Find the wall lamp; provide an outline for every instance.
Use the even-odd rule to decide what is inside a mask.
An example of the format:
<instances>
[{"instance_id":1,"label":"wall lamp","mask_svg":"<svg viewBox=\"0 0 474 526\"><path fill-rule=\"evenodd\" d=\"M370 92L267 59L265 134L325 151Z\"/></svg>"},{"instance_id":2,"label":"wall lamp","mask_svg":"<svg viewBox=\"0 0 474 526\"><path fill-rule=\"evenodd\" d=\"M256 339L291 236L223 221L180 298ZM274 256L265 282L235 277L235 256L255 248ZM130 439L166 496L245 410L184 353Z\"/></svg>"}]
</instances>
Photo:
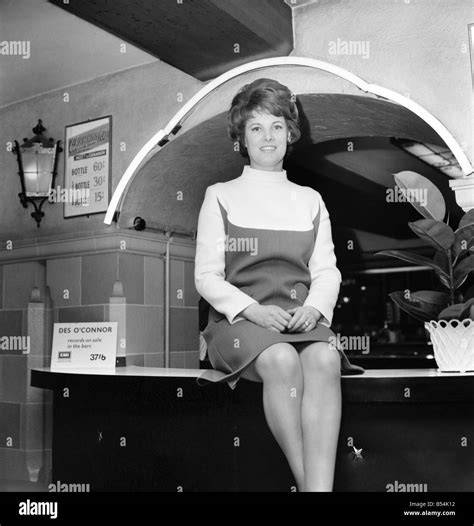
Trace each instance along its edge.
<instances>
[{"instance_id":1,"label":"wall lamp","mask_svg":"<svg viewBox=\"0 0 474 526\"><path fill-rule=\"evenodd\" d=\"M47 130L42 124L42 120L38 120L38 123L32 130L35 135L32 139L23 138L23 144L19 145L18 141L14 141L15 146L12 151L16 154L21 185L21 191L18 195L21 203L24 208L28 208L28 203L32 203L34 210L31 214L39 227L41 221L45 214L42 210L42 206L49 197L53 188L57 171L58 154L63 151L59 140L55 143L52 138L46 138L42 133Z\"/></svg>"}]
</instances>

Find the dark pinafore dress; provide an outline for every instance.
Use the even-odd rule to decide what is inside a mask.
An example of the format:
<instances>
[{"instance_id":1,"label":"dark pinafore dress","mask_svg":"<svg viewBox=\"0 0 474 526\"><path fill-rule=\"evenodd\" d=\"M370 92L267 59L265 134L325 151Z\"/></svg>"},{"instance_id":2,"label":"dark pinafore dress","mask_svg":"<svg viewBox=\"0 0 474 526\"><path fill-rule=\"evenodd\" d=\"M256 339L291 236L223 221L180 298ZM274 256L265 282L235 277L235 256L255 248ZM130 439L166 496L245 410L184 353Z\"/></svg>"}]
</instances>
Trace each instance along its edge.
<instances>
[{"instance_id":1,"label":"dark pinafore dress","mask_svg":"<svg viewBox=\"0 0 474 526\"><path fill-rule=\"evenodd\" d=\"M317 236L320 217L319 211L313 222L313 228L307 231L277 230L242 227L232 224L227 217L227 212L219 201L227 241L225 256L226 280L263 305L276 305L286 310L303 305L309 291L311 277L308 263L312 254ZM231 388L235 388L241 374L264 350L275 343L284 342L292 343L299 342L337 342L335 333L328 327L320 323L310 331L298 333L281 333L267 329L245 319L230 324L225 316L210 306L208 323L202 334L206 342L209 360L215 370L205 370L196 381L203 386L209 382L227 382ZM341 374L362 374L364 369L350 363L343 351L337 347L341 360Z\"/></svg>"}]
</instances>

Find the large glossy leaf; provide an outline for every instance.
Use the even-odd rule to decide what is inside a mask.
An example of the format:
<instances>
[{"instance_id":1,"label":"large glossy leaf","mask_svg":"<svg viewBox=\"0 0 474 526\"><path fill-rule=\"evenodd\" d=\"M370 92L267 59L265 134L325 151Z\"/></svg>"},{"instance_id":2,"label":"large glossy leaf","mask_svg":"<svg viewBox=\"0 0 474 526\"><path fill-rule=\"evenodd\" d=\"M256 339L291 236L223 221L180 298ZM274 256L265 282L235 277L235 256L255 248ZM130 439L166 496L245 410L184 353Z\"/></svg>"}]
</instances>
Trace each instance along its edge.
<instances>
[{"instance_id":1,"label":"large glossy leaf","mask_svg":"<svg viewBox=\"0 0 474 526\"><path fill-rule=\"evenodd\" d=\"M411 300L418 302L418 307L423 310L426 314L430 316L430 319L436 319L440 311L441 311L449 305L449 301L450 297L449 294L432 291L419 291L411 293Z\"/></svg>"},{"instance_id":2,"label":"large glossy leaf","mask_svg":"<svg viewBox=\"0 0 474 526\"><path fill-rule=\"evenodd\" d=\"M455 238L452 247L452 252L455 262L458 257L465 252L474 247L474 224L467 224L462 227L457 229L455 232Z\"/></svg>"},{"instance_id":3,"label":"large glossy leaf","mask_svg":"<svg viewBox=\"0 0 474 526\"><path fill-rule=\"evenodd\" d=\"M450 298L449 294L436 291L427 291L424 290L420 291L416 291L411 294L412 299L414 299L420 302L424 305L430 306L430 305L438 307L445 308L449 303Z\"/></svg>"},{"instance_id":4,"label":"large glossy leaf","mask_svg":"<svg viewBox=\"0 0 474 526\"><path fill-rule=\"evenodd\" d=\"M413 298L413 293L409 298L405 298L405 291L397 291L389 294L390 298L404 311L413 317L421 321L429 321L434 319L432 313L424 310L422 305L420 301ZM437 314L434 316L436 319Z\"/></svg>"},{"instance_id":5,"label":"large glossy leaf","mask_svg":"<svg viewBox=\"0 0 474 526\"><path fill-rule=\"evenodd\" d=\"M454 288L457 289L462 286L467 279L468 275L465 275L456 282Z\"/></svg>"},{"instance_id":6,"label":"large glossy leaf","mask_svg":"<svg viewBox=\"0 0 474 526\"><path fill-rule=\"evenodd\" d=\"M376 253L373 255L384 255L394 257L410 263L416 264L417 265L428 266L438 271L443 274L447 277L450 277L441 266L436 264L434 261L426 257L399 250L385 250Z\"/></svg>"},{"instance_id":7,"label":"large glossy leaf","mask_svg":"<svg viewBox=\"0 0 474 526\"><path fill-rule=\"evenodd\" d=\"M437 250L434 257L434 262L445 271L444 275L435 269L435 273L437 277L444 286L449 289L451 288L449 273L450 265L448 253L444 251Z\"/></svg>"},{"instance_id":8,"label":"large glossy leaf","mask_svg":"<svg viewBox=\"0 0 474 526\"><path fill-rule=\"evenodd\" d=\"M436 221L431 219L424 219L414 222L409 222L408 225L418 237L426 241L438 250L448 250L454 242L454 232L448 225L440 221Z\"/></svg>"},{"instance_id":9,"label":"large glossy leaf","mask_svg":"<svg viewBox=\"0 0 474 526\"><path fill-rule=\"evenodd\" d=\"M435 263L449 276L450 263L448 255L448 253L444 251L438 250L437 250L433 259L434 263Z\"/></svg>"},{"instance_id":10,"label":"large glossy leaf","mask_svg":"<svg viewBox=\"0 0 474 526\"><path fill-rule=\"evenodd\" d=\"M466 212L459 222L458 229L470 224L474 224L474 208Z\"/></svg>"},{"instance_id":11,"label":"large glossy leaf","mask_svg":"<svg viewBox=\"0 0 474 526\"><path fill-rule=\"evenodd\" d=\"M468 256L458 262L454 269L454 285L456 289L461 286L471 272L474 272L474 256Z\"/></svg>"},{"instance_id":12,"label":"large glossy leaf","mask_svg":"<svg viewBox=\"0 0 474 526\"><path fill-rule=\"evenodd\" d=\"M413 171L403 171L393 175L398 186L405 194L408 198L408 202L425 218L441 221L443 220L446 212L446 207L444 198L438 187L425 177ZM422 201L426 198L426 202Z\"/></svg>"},{"instance_id":13,"label":"large glossy leaf","mask_svg":"<svg viewBox=\"0 0 474 526\"><path fill-rule=\"evenodd\" d=\"M474 298L474 285L471 285L467 290L464 295L464 299L467 301L469 299Z\"/></svg>"},{"instance_id":14,"label":"large glossy leaf","mask_svg":"<svg viewBox=\"0 0 474 526\"><path fill-rule=\"evenodd\" d=\"M442 274L438 271L435 270L435 274L442 284L444 286L449 290L451 289L451 285L449 277L447 277L443 274Z\"/></svg>"},{"instance_id":15,"label":"large glossy leaf","mask_svg":"<svg viewBox=\"0 0 474 526\"><path fill-rule=\"evenodd\" d=\"M469 318L474 319L474 298L472 298L467 301L463 303L453 305L448 307L440 312L438 316L439 320L443 319L448 321L452 319L464 320Z\"/></svg>"}]
</instances>

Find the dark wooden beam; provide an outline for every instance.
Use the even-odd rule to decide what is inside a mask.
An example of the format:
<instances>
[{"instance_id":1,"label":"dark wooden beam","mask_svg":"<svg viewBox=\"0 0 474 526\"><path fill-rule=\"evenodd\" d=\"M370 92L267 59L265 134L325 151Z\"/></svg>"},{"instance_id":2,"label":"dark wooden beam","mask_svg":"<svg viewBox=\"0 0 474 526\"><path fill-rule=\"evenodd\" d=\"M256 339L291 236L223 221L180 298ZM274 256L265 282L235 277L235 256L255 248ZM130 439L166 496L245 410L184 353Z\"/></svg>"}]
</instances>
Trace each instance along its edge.
<instances>
[{"instance_id":1,"label":"dark wooden beam","mask_svg":"<svg viewBox=\"0 0 474 526\"><path fill-rule=\"evenodd\" d=\"M180 3L176 0L113 0L90 0L72 1L66 4L63 0L48 0L53 4L92 23L202 81L211 79L238 65L257 59L288 55L293 49L292 15L290 7L281 0L184 0Z\"/></svg>"}]
</instances>

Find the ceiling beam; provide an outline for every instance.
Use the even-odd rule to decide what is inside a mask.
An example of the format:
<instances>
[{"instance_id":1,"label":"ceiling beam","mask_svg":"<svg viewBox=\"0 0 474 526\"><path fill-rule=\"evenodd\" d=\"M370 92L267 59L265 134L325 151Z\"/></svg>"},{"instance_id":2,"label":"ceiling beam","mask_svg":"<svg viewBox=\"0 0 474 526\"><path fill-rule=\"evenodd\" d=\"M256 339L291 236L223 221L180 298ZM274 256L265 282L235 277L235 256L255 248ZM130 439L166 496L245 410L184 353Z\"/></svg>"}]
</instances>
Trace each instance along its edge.
<instances>
[{"instance_id":1,"label":"ceiling beam","mask_svg":"<svg viewBox=\"0 0 474 526\"><path fill-rule=\"evenodd\" d=\"M281 0L181 0L161 0L157 1L143 0L84 0L66 3L62 0L48 0L53 4L89 22L146 51L167 63L203 81L216 77L228 70L252 60L289 55L293 47L292 9Z\"/></svg>"}]
</instances>

